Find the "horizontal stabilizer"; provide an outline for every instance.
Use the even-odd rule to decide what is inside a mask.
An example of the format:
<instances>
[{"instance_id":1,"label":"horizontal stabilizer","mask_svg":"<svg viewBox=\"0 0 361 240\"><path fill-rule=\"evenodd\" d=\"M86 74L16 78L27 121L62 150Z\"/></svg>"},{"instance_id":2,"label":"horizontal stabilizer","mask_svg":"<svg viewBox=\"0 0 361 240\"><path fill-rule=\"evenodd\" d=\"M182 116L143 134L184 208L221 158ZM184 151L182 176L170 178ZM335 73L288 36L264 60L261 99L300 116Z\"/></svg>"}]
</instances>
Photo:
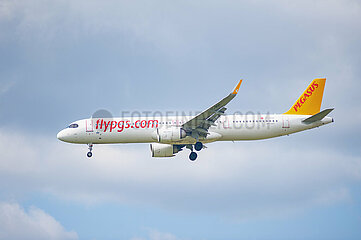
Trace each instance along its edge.
<instances>
[{"instance_id":1,"label":"horizontal stabilizer","mask_svg":"<svg viewBox=\"0 0 361 240\"><path fill-rule=\"evenodd\" d=\"M326 109L306 119L301 122L308 124L318 121L322 120L325 116L327 116L330 112L334 110L334 108L330 108L332 109Z\"/></svg>"}]
</instances>

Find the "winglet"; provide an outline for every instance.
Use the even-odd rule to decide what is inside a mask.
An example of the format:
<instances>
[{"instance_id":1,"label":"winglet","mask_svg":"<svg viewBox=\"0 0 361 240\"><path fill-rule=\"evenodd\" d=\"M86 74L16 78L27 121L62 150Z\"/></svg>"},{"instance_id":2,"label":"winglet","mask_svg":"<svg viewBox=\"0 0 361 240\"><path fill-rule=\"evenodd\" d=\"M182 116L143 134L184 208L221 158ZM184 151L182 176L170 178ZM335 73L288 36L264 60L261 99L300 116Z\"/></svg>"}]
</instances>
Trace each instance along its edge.
<instances>
[{"instance_id":1,"label":"winglet","mask_svg":"<svg viewBox=\"0 0 361 240\"><path fill-rule=\"evenodd\" d=\"M241 79L232 93L233 94L237 94L239 89L242 82L242 79Z\"/></svg>"}]
</instances>

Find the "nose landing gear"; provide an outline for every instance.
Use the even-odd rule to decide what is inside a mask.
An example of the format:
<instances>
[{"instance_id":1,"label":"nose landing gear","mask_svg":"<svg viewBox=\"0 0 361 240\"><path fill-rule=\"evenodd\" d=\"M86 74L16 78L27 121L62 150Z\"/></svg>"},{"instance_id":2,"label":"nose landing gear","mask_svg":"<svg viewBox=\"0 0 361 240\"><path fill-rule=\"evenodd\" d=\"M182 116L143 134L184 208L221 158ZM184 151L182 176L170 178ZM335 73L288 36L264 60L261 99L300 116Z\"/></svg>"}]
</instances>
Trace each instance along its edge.
<instances>
[{"instance_id":1,"label":"nose landing gear","mask_svg":"<svg viewBox=\"0 0 361 240\"><path fill-rule=\"evenodd\" d=\"M92 157L92 154L93 144L89 143L91 144L87 144L88 146L89 152L87 153L87 157L90 157L88 158Z\"/></svg>"}]
</instances>

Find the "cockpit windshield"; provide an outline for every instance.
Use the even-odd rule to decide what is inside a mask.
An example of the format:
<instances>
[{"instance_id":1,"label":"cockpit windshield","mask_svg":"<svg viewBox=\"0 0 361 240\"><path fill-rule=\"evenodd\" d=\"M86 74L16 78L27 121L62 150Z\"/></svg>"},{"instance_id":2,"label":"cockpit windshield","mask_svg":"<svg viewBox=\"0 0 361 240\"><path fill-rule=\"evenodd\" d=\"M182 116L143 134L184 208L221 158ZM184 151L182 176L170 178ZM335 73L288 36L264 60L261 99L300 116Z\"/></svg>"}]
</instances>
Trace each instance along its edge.
<instances>
[{"instance_id":1,"label":"cockpit windshield","mask_svg":"<svg viewBox=\"0 0 361 240\"><path fill-rule=\"evenodd\" d=\"M78 128L78 124L72 124L67 127L69 128Z\"/></svg>"}]
</instances>

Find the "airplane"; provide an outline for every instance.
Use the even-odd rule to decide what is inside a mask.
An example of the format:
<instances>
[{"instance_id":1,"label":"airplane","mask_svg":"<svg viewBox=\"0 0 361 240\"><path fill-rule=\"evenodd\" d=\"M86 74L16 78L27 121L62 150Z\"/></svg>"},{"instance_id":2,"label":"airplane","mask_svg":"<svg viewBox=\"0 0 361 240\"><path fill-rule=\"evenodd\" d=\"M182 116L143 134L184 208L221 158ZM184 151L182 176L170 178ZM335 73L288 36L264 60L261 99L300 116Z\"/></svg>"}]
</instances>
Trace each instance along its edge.
<instances>
[{"instance_id":1,"label":"airplane","mask_svg":"<svg viewBox=\"0 0 361 240\"><path fill-rule=\"evenodd\" d=\"M310 84L288 111L282 114L241 114L225 115L226 106L238 93L242 80L240 80L235 88L231 93L215 104L199 114L190 116L144 117L124 117L120 118L98 117L79 120L72 123L56 135L58 139L65 142L88 145L87 157L92 157L93 144L130 143L150 143L152 157L171 157L186 148L191 151L189 157L191 161L196 160L198 152L206 148L205 144L218 141L234 141L267 139L286 135L314 128L334 122L333 118L327 116L334 108L329 108L320 112L326 78L316 78Z\"/></svg>"}]
</instances>

